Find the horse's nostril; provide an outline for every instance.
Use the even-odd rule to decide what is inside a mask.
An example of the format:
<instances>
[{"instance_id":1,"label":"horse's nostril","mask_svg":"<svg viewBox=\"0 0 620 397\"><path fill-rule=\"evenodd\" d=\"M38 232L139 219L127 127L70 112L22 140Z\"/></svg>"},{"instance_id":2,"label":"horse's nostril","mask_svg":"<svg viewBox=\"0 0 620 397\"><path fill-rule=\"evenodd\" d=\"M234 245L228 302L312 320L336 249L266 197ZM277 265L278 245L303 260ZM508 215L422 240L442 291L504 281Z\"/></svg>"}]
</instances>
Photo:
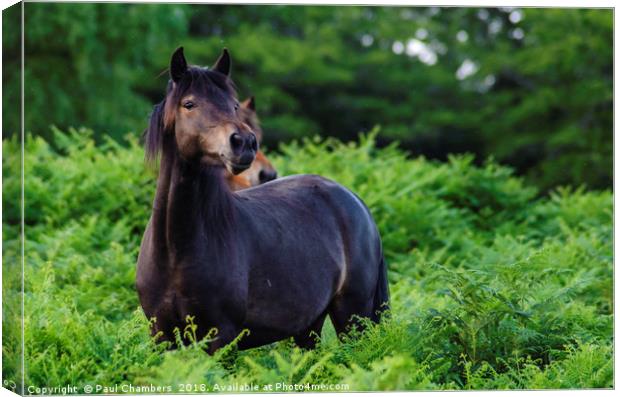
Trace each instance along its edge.
<instances>
[{"instance_id":1,"label":"horse's nostril","mask_svg":"<svg viewBox=\"0 0 620 397\"><path fill-rule=\"evenodd\" d=\"M243 140L242 136L238 133L233 133L230 137L230 143L232 148L235 149L240 149L243 144Z\"/></svg>"},{"instance_id":2,"label":"horse's nostril","mask_svg":"<svg viewBox=\"0 0 620 397\"><path fill-rule=\"evenodd\" d=\"M250 146L252 150L257 151L258 149L258 145L257 140L255 134L252 133L250 136Z\"/></svg>"}]
</instances>

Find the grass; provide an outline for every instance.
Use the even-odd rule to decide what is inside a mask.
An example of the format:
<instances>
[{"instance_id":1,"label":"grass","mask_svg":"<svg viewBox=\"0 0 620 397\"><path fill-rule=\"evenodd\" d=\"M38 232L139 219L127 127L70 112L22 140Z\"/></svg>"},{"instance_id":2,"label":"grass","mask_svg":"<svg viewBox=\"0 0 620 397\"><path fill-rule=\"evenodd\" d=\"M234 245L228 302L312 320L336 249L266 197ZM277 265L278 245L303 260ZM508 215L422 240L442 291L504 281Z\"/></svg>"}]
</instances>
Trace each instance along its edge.
<instances>
[{"instance_id":1,"label":"grass","mask_svg":"<svg viewBox=\"0 0 620 397\"><path fill-rule=\"evenodd\" d=\"M37 137L27 137L25 151L25 234L25 387L73 384L81 392L85 385L119 386L118 392L141 386L168 392L230 391L235 387L287 387L305 390L403 390L613 388L612 311L612 192L562 188L542 197L508 169L491 161L480 167L474 166L472 156L453 156L445 164L407 156L393 146L377 150L373 133L347 145L333 140L310 139L281 147L281 154L270 156L281 175L312 172L332 178L355 191L369 205L381 232L389 266L392 312L384 322L340 343L328 321L318 350L302 351L288 340L233 355L227 348L210 358L201 349L205 341L168 352L149 338L149 325L140 308L134 285L136 259L155 188L155 174L144 167L143 151L134 137L122 145L111 140L95 146L89 130L55 131L54 146ZM21 384L21 365L19 225L19 143L15 140L3 141L3 378ZM188 326L178 337L187 337Z\"/></svg>"}]
</instances>

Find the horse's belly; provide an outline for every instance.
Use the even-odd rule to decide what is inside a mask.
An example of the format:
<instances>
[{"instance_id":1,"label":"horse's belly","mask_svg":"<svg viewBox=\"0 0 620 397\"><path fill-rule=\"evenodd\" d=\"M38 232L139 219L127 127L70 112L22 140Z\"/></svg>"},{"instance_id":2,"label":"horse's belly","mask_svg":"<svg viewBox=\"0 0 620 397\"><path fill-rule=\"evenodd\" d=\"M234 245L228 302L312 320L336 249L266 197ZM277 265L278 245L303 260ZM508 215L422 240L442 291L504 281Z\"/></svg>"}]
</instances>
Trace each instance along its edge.
<instances>
[{"instance_id":1,"label":"horse's belly","mask_svg":"<svg viewBox=\"0 0 620 397\"><path fill-rule=\"evenodd\" d=\"M250 332L243 336L239 341L238 347L243 350L265 345L279 341L291 337L291 333L276 329L270 328L266 328L255 326L246 326L242 328Z\"/></svg>"},{"instance_id":2,"label":"horse's belly","mask_svg":"<svg viewBox=\"0 0 620 397\"><path fill-rule=\"evenodd\" d=\"M324 313L336 291L340 276L340 265L331 260L324 260L320 263L314 262L280 264L272 263L271 268L257 274L253 277L249 289L245 324L247 328L255 328L263 330L271 330L274 334L285 333L289 336L306 330L318 317Z\"/></svg>"},{"instance_id":3,"label":"horse's belly","mask_svg":"<svg viewBox=\"0 0 620 397\"><path fill-rule=\"evenodd\" d=\"M276 305L274 305L266 309L260 307L250 311L247 316L243 328L252 329L259 329L263 331L268 331L275 335L282 334L286 336L291 336L299 333L308 328L326 307L321 310L308 310L292 308L286 308Z\"/></svg>"}]
</instances>

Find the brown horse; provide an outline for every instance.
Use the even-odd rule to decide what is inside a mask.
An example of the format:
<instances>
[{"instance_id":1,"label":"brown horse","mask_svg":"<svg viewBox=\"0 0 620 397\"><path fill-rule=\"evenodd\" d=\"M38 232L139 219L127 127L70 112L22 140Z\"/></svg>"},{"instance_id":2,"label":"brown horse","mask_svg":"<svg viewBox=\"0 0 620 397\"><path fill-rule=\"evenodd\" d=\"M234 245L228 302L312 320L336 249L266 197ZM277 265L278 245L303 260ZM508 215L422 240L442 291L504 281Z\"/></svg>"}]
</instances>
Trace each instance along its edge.
<instances>
[{"instance_id":1,"label":"brown horse","mask_svg":"<svg viewBox=\"0 0 620 397\"><path fill-rule=\"evenodd\" d=\"M228 172L226 177L228 184L232 190L240 190L264 183L274 179L278 176L274 167L261 150L256 153L256 157L249 169L237 175ZM241 120L248 125L255 134L260 144L263 134L255 109L255 99L253 96L240 103L239 112Z\"/></svg>"},{"instance_id":2,"label":"brown horse","mask_svg":"<svg viewBox=\"0 0 620 397\"><path fill-rule=\"evenodd\" d=\"M211 69L189 66L180 47L172 56L166 98L155 107L145 137L147 160L161 154L160 167L152 213L143 238L137 265L137 288L141 304L147 317L156 319L151 332L161 334L161 340L174 341L174 328L185 328L187 316L194 316L198 338L202 339L213 328L218 329L217 338L209 344L209 354L228 343L246 329L250 333L239 340L238 348L245 349L292 337L301 347L313 347L316 341L312 333L320 334L325 317L329 315L338 334L342 334L362 316L377 322L389 299L387 276L379 233L368 209L356 195L337 183L316 175L300 175L281 178L250 189L232 193L225 181L225 170L237 175L250 167L258 149L255 133L240 117L239 106L230 74L230 58L226 49Z\"/></svg>"}]
</instances>

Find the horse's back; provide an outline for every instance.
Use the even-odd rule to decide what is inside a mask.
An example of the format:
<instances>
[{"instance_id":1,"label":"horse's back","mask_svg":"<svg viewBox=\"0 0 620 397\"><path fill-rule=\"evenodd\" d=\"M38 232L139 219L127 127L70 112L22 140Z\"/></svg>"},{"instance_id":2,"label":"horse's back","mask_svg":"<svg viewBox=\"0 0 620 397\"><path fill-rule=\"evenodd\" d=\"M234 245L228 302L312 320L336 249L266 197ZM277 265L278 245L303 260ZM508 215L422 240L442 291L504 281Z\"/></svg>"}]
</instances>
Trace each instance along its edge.
<instances>
[{"instance_id":1,"label":"horse's back","mask_svg":"<svg viewBox=\"0 0 620 397\"><path fill-rule=\"evenodd\" d=\"M256 187L237 192L237 196L251 216L263 224L281 221L285 216L288 222L300 221L307 227L315 223L330 223L340 231L350 234L363 233L379 242L380 238L370 211L360 198L348 189L340 184L327 178L317 175L309 175L303 174L284 177Z\"/></svg>"},{"instance_id":2,"label":"horse's back","mask_svg":"<svg viewBox=\"0 0 620 397\"><path fill-rule=\"evenodd\" d=\"M278 179L256 187L238 192L237 196L242 202L248 212L248 216L252 217L262 224L279 223L284 219L289 223L301 223L305 227L298 233L304 233L304 229L312 231L312 225L320 223L323 227L320 232L325 233L325 227L335 228L339 231L352 233L357 232L363 232L378 240L379 235L369 210L359 197L345 187L334 181L318 175L295 175Z\"/></svg>"},{"instance_id":3,"label":"horse's back","mask_svg":"<svg viewBox=\"0 0 620 397\"><path fill-rule=\"evenodd\" d=\"M303 203L307 205L317 201L322 202L330 202L344 207L348 207L350 211L357 213L359 211L369 216L368 210L360 199L353 193L345 187L336 182L322 176L310 174L305 174L301 175L294 175L280 178L258 186L240 191L236 193L239 198L243 200L251 200L260 205L266 203L298 204Z\"/></svg>"}]
</instances>

